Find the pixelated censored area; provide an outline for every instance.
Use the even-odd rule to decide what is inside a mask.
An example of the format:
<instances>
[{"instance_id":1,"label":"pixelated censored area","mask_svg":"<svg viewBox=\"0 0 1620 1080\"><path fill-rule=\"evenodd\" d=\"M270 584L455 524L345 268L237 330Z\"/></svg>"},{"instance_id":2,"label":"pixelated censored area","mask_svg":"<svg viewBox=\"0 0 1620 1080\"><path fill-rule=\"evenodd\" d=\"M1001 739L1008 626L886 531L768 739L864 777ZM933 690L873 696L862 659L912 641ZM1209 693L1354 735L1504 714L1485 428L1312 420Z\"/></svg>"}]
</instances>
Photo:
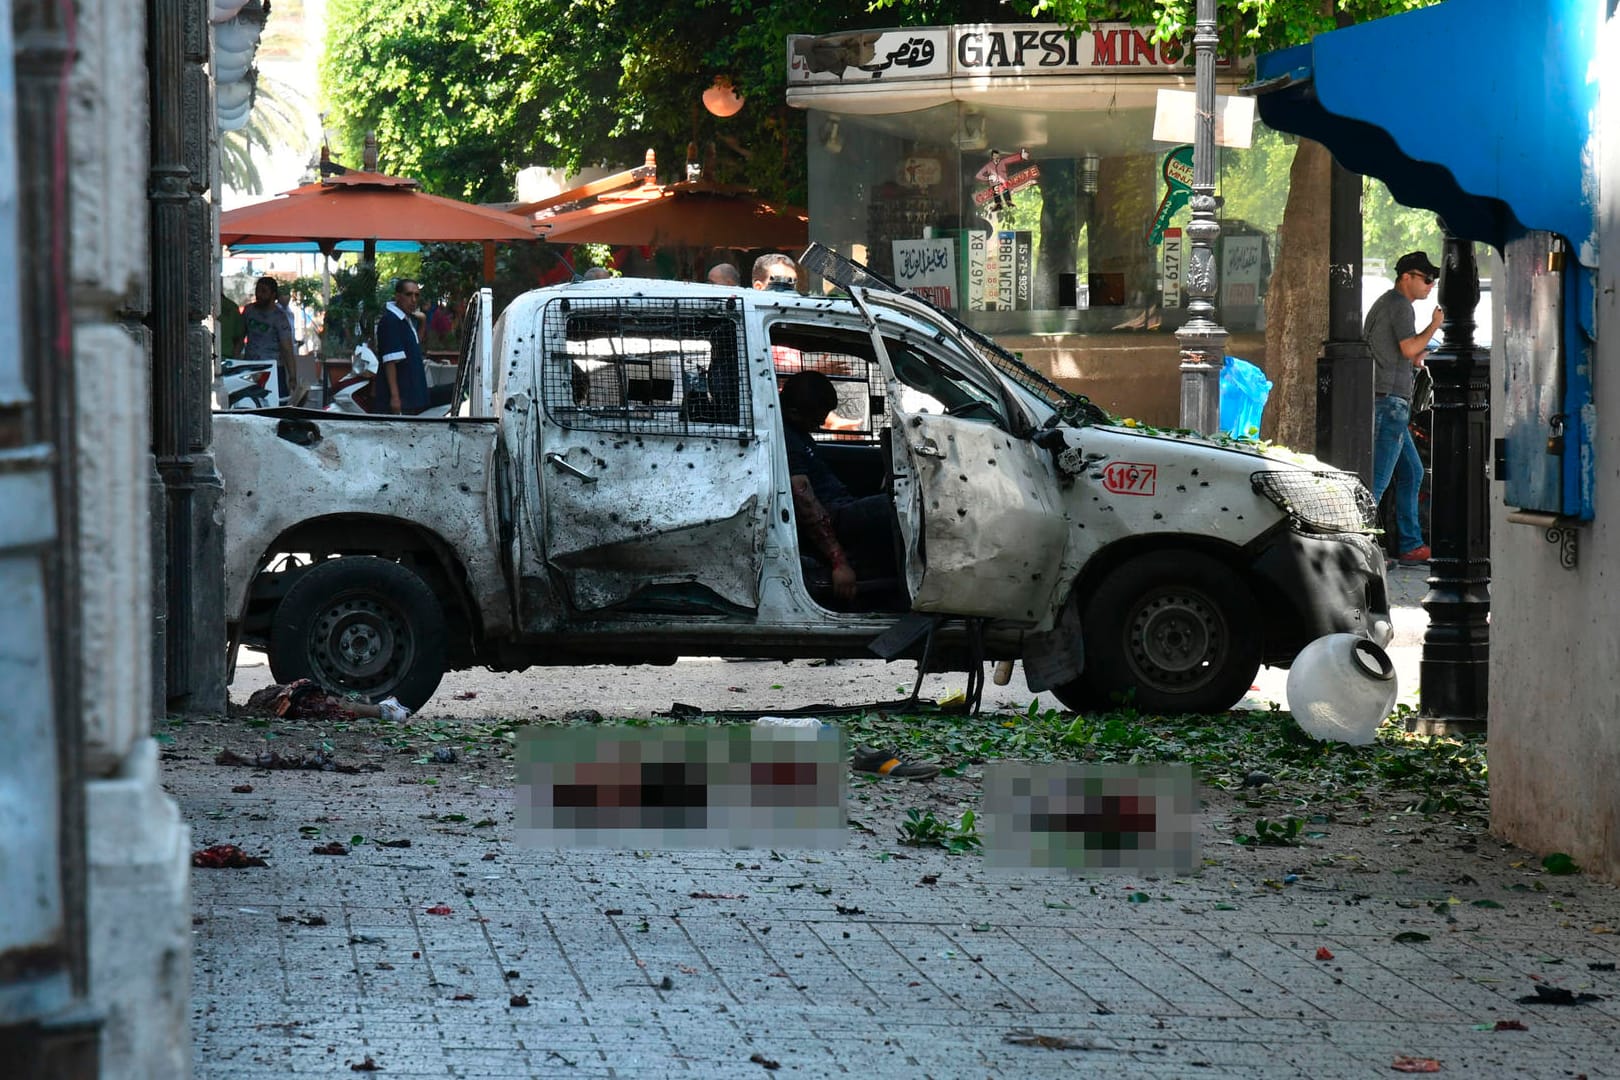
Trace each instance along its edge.
<instances>
[{"instance_id":1,"label":"pixelated censored area","mask_svg":"<svg viewBox=\"0 0 1620 1080\"><path fill-rule=\"evenodd\" d=\"M517 840L522 845L551 848L682 849L707 848L833 849L843 846L847 821L848 765L841 732L836 727L762 728L739 725L697 728L525 728L518 737Z\"/></svg>"},{"instance_id":2,"label":"pixelated censored area","mask_svg":"<svg viewBox=\"0 0 1620 1080\"><path fill-rule=\"evenodd\" d=\"M985 861L990 869L1074 874L1125 870L1189 872L1197 865L1196 786L1189 764L1134 765L995 762L984 766Z\"/></svg>"}]
</instances>

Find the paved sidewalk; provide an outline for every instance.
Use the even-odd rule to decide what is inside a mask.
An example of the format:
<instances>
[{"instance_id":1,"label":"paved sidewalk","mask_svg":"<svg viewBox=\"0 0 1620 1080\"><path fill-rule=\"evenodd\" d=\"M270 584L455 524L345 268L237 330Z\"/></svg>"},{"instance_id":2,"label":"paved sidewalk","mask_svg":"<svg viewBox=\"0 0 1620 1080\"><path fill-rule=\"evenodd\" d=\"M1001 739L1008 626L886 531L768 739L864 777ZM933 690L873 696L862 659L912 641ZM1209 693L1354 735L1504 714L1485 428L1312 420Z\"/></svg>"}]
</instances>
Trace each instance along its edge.
<instances>
[{"instance_id":1,"label":"paved sidewalk","mask_svg":"<svg viewBox=\"0 0 1620 1080\"><path fill-rule=\"evenodd\" d=\"M840 852L545 852L515 847L508 765L463 762L455 769L363 773L267 772L213 765L198 736L164 768L198 846L228 841L267 858L267 868L194 871L196 1077L250 1080L298 1075L346 1076L369 1060L387 1077L1047 1077L1386 1077L1401 1056L1439 1060L1443 1076L1613 1076L1620 1044L1619 903L1614 889L1577 877L1547 878L1526 853L1417 822L1391 821L1375 855L1402 860L1393 872L1318 848L1241 850L1206 826L1206 867L1187 879L1117 876L1072 880L989 874L980 858L896 846L889 837L856 834ZM1539 984L1603 997L1574 1006L1518 1004ZM365 837L345 856L312 854L314 845ZM903 799L927 787L884 782Z\"/></svg>"}]
</instances>

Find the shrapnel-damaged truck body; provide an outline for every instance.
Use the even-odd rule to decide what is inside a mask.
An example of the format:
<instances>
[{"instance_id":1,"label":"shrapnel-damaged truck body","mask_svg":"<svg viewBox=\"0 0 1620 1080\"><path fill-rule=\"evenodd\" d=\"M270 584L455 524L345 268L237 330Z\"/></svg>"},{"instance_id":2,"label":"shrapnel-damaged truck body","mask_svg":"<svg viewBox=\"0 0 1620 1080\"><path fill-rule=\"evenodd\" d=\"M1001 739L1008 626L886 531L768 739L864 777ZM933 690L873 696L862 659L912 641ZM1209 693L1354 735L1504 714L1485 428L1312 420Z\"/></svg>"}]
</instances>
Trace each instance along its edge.
<instances>
[{"instance_id":1,"label":"shrapnel-damaged truck body","mask_svg":"<svg viewBox=\"0 0 1620 1080\"><path fill-rule=\"evenodd\" d=\"M1029 686L1084 709L1133 693L1136 707L1165 712L1220 711L1242 698L1261 663L1286 664L1314 637L1351 631L1385 645L1391 635L1382 557L1370 536L1370 499L1355 477L1235 444L1121 427L926 303L876 286L857 266L823 253L820 267L850 295L828 298L633 278L585 282L527 292L473 338L464 362L465 415L427 420L281 411L216 415L215 450L225 483L226 597L231 644L266 648L274 675L422 706L448 669L672 662L681 656L922 658L939 671L1019 659ZM840 401L816 450L854 494L887 493L893 506L894 577L862 581L854 603L835 599L827 570L798 532L778 399L780 380L797 370L819 370L834 382Z\"/></svg>"}]
</instances>

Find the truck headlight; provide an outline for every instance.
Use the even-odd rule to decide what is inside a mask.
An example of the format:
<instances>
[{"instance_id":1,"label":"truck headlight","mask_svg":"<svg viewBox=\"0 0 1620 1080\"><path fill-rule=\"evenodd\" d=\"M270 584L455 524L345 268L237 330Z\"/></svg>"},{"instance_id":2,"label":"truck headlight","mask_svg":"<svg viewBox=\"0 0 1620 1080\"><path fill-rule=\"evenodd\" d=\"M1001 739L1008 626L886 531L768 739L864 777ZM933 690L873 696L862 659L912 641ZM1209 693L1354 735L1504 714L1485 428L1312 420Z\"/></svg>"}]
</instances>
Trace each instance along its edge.
<instances>
[{"instance_id":1,"label":"truck headlight","mask_svg":"<svg viewBox=\"0 0 1620 1080\"><path fill-rule=\"evenodd\" d=\"M1326 534L1345 533L1370 533L1375 531L1376 508L1368 491L1355 474L1346 472L1285 469L1254 472L1250 478L1253 489L1269 499L1291 518L1296 529L1303 532Z\"/></svg>"}]
</instances>

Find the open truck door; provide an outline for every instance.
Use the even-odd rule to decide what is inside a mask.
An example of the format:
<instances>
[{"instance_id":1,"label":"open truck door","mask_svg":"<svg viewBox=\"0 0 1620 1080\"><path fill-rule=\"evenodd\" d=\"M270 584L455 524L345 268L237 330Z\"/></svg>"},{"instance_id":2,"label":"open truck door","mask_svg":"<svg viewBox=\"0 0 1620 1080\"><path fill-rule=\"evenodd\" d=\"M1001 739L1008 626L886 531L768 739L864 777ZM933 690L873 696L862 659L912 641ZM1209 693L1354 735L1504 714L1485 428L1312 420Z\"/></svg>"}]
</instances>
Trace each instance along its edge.
<instances>
[{"instance_id":1,"label":"open truck door","mask_svg":"<svg viewBox=\"0 0 1620 1080\"><path fill-rule=\"evenodd\" d=\"M955 344L957 338L927 308L901 297L856 288L850 290L869 323L888 388L894 497L904 547L905 575L915 610L943 614L993 617L1037 624L1049 615L1069 531L1049 456L1031 441L1002 381L986 364Z\"/></svg>"}]
</instances>

